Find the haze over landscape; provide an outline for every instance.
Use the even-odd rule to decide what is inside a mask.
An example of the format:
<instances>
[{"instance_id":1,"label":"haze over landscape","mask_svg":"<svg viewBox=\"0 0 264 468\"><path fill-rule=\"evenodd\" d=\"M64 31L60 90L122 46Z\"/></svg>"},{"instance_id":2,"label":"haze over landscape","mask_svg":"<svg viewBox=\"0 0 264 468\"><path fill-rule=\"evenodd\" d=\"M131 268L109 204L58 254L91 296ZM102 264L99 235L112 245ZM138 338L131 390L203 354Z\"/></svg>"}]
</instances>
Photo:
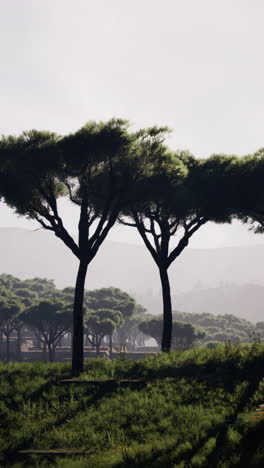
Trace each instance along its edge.
<instances>
[{"instance_id":1,"label":"haze over landscape","mask_svg":"<svg viewBox=\"0 0 264 468\"><path fill-rule=\"evenodd\" d=\"M264 246L252 244L248 246L204 249L187 248L170 269L171 285L174 309L189 312L206 312L220 314L227 313L240 316L254 322L263 320L264 287L263 268ZM0 273L7 273L17 276L22 279L32 278L36 276L53 279L59 288L74 286L77 267L77 261L70 251L51 233L40 230L35 231L19 228L0 228L0 256L1 260ZM142 245L130 244L114 241L105 241L96 257L89 268L86 283L86 289L91 289L114 286L122 289L130 293L147 308L149 313L159 314L162 309L160 285L157 270L148 251Z\"/></svg>"}]
</instances>

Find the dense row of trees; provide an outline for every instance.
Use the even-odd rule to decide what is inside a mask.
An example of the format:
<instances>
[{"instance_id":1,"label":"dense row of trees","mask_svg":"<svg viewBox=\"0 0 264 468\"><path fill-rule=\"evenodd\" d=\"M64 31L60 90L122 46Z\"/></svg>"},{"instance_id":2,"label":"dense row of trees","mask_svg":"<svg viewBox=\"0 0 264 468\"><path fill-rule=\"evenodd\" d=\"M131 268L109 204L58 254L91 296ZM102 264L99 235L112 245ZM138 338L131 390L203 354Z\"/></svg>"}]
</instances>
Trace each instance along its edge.
<instances>
[{"instance_id":1,"label":"dense row of trees","mask_svg":"<svg viewBox=\"0 0 264 468\"><path fill-rule=\"evenodd\" d=\"M69 287L62 290L56 289L52 281L37 278L23 281L10 275L2 274L0 278L0 343L4 344L1 337L5 336L5 354L1 348L0 353L4 355L7 361L10 357L9 344L11 336L16 335L17 348L16 357L20 358L22 335L31 332L40 348L48 350L50 362L54 360L56 347L65 335L72 332L72 305L74 298L74 288ZM132 323L136 326L142 319L145 309L136 303L134 299L126 293L117 288L104 288L96 290L84 292L84 332L88 342L99 353L101 342L107 337L111 355L112 349L112 340L115 332L115 344L123 345L135 342L135 334ZM138 329L136 335L141 335Z\"/></svg>"},{"instance_id":2,"label":"dense row of trees","mask_svg":"<svg viewBox=\"0 0 264 468\"><path fill-rule=\"evenodd\" d=\"M74 297L74 288L69 287L59 291L51 280L36 278L29 280L21 280L10 275L2 274L0 278L0 356L8 361L10 357L10 339L16 337L16 359L21 360L21 345L26 336L32 338L36 346L48 353L50 361L54 361L56 349L66 335L68 347L71 341L68 337L72 332L72 304ZM101 342L107 343L111 358L114 340L115 349L125 346L129 349L134 350L142 345L146 337L152 337L160 348L162 344L162 331L163 317L146 314L146 310L136 303L134 299L125 292L115 288L103 288L84 292L84 331L87 341L99 356ZM196 343L205 344L212 346L220 342L230 341L235 344L252 340L264 340L264 322L260 322L255 325L248 321L229 314L217 315L205 313L193 313L173 312L172 341L172 349L188 349ZM3 349L3 337L5 337L5 349Z\"/></svg>"},{"instance_id":3,"label":"dense row of trees","mask_svg":"<svg viewBox=\"0 0 264 468\"><path fill-rule=\"evenodd\" d=\"M18 136L1 137L0 146L0 193L8 205L16 209L17 213L38 221L43 228L52 231L72 252L79 260L74 296L73 321L72 372L76 375L83 371L83 340L84 332L83 309L85 279L88 267L111 229L117 220L137 229L159 270L163 299L163 316L162 351L170 351L172 331L172 311L168 268L182 252L195 232L208 221L229 222L235 216L246 222L257 222L257 229L262 231L264 227L263 194L262 178L264 169L264 150L243 158L233 156L215 155L205 160L197 160L187 152L172 152L164 143L168 130L164 128L153 128L130 132L126 121L115 119L105 123L89 123L74 134L63 137L47 132L30 131ZM74 239L67 230L60 215L57 200L64 196L79 207L78 240Z\"/></svg>"},{"instance_id":4,"label":"dense row of trees","mask_svg":"<svg viewBox=\"0 0 264 468\"><path fill-rule=\"evenodd\" d=\"M204 331L204 335L201 339L202 344L212 345L222 342L230 341L231 343L235 344L264 339L264 322L259 322L255 324L231 314L216 315L208 313L195 313L173 312L173 319L178 322L182 322L191 324L195 327Z\"/></svg>"}]
</instances>

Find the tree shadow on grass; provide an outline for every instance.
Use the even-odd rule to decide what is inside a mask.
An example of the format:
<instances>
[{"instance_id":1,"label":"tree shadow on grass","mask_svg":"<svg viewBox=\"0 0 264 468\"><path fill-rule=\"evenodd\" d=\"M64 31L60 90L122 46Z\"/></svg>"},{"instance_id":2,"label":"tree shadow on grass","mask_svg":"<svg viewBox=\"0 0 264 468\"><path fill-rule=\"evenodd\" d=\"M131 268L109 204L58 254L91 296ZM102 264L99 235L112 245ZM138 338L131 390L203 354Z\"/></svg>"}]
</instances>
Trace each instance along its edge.
<instances>
[{"instance_id":1,"label":"tree shadow on grass","mask_svg":"<svg viewBox=\"0 0 264 468\"><path fill-rule=\"evenodd\" d=\"M221 387L226 391L232 393L237 385L246 379L249 383L243 392L238 403L229 416L229 424L233 424L238 415L253 396L259 384L260 379L259 375L264 366L264 356L260 355L246 360L244 364L238 365L233 356L221 362L213 359L207 361L203 364L193 363L187 363L179 367L168 366L157 369L148 369L143 372L135 373L136 367L121 376L128 378L125 382L110 380L98 384L85 382L76 384L70 383L67 387L68 393L63 390L61 398L59 394L59 386L65 385L52 378L30 395L30 400L36 402L42 399L49 401L49 394L53 388L58 389L58 398L60 402L68 401L70 390L75 393L78 400L78 387L84 385L86 390L82 394L78 405L73 411L63 415L54 423L49 423L41 430L46 431L60 426L75 416L81 411L85 411L88 407L99 404L100 400L105 397L109 398L122 386L139 391L148 383L155 380L172 379L194 379L205 384L209 388ZM192 458L203 446L210 437L216 438L216 444L208 459L207 467L216 467L215 462L222 453L227 445L227 434L229 426L225 423L220 423L215 426L189 450L183 454L173 458L174 447L164 455L162 451L154 448L151 453L143 455L143 461L133 461L132 466L158 466L155 461L166 454L168 462L166 468L178 461L184 461L187 467ZM34 457L18 455L17 451L33 448L32 445L35 434L32 435L11 449L6 451L3 466L7 467L19 462L21 467L27 468L47 463L47 457ZM48 457L50 467L54 464L54 457ZM116 464L116 468L129 465L129 459L126 464ZM143 380L127 380L134 377L141 378ZM82 397L90 396L88 400ZM240 448L243 449L243 443Z\"/></svg>"},{"instance_id":2,"label":"tree shadow on grass","mask_svg":"<svg viewBox=\"0 0 264 468\"><path fill-rule=\"evenodd\" d=\"M226 392L233 392L237 384L246 380L254 382L260 379L260 369L264 369L264 354L259 356L254 356L246 361L244 365L239 366L236 359L232 357L221 363L219 361L212 359L203 364L192 363L188 363L180 367L169 366L158 369L151 369L145 374L145 378L150 381L158 379L173 378L179 379L184 378L193 378L205 383L213 388L222 387Z\"/></svg>"},{"instance_id":3,"label":"tree shadow on grass","mask_svg":"<svg viewBox=\"0 0 264 468\"><path fill-rule=\"evenodd\" d=\"M175 457L173 452L177 449L177 445L164 449L146 447L145 452L143 447L136 453L126 456L124 462L115 464L113 468L120 468L131 466L139 468L152 467L171 467L178 463L184 463L183 466L188 467L194 466L190 460L201 451L208 440L213 437L216 441L215 446L207 457L205 466L209 468L216 468L221 458L225 466L263 468L264 452L263 432L250 430L241 440L240 444L231 445L228 436L229 427L235 425L239 413L243 412L257 390L261 380L260 371L264 366L264 355L254 356L241 366L232 358L220 363L211 359L204 364L189 363L178 368L169 367L156 370L151 370L148 374L148 380L169 378L174 379L190 379L203 382L208 387L213 389L220 387L226 391L232 393L237 385L247 380L247 384L243 390L236 404L229 413L228 420L217 424L208 431L206 435L198 440L196 444L192 443L192 447ZM229 464L229 458L240 460L237 464ZM253 453L257 453L256 461L252 461Z\"/></svg>"},{"instance_id":4,"label":"tree shadow on grass","mask_svg":"<svg viewBox=\"0 0 264 468\"><path fill-rule=\"evenodd\" d=\"M55 422L49 423L44 427L42 427L41 431L47 431L50 429L58 428L71 418L75 417L79 412L87 410L87 408L98 405L102 398L111 397L116 390L122 387L137 390L141 390L147 384L143 381L129 381L123 382L113 381L109 381L102 385L98 385L95 383L90 383L84 382L82 385L86 388L86 392L82 393L82 397L79 402L78 406L72 411L66 413ZM2 460L3 466L6 468L16 463L20 463L21 468L25 468L37 466L41 463L47 463L47 459L53 462L46 466L53 466L55 461L54 459L56 457L52 454L46 456L42 455L37 456L28 454L22 454L17 452L33 449L32 444L36 435L35 433L20 443L6 451ZM54 385L58 388L64 385L58 382L49 382L36 392L34 394L34 401L36 401L49 391ZM70 394L70 386L74 393L75 390L78 397L78 389L81 384L79 382L78 387L73 383L67 385ZM92 396L87 401L84 397L86 396ZM48 393L45 397L48 402ZM65 394L63 400L66 401ZM51 447L47 447L48 451Z\"/></svg>"}]
</instances>

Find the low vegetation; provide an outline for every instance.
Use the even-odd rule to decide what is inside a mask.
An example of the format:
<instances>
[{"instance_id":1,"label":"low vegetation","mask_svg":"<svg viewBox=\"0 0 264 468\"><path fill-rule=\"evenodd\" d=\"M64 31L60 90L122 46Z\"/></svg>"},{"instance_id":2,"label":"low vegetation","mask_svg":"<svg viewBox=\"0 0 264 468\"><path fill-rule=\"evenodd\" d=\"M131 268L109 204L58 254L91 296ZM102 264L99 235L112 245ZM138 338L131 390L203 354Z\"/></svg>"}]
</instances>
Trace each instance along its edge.
<instances>
[{"instance_id":1,"label":"low vegetation","mask_svg":"<svg viewBox=\"0 0 264 468\"><path fill-rule=\"evenodd\" d=\"M254 416L259 405L264 404L264 382L262 370L264 366L264 345L256 343L235 346L227 343L212 349L204 347L154 356L141 361L131 361L122 356L114 361L91 359L85 362L85 371L80 380L60 382L70 378L70 365L60 363L12 363L0 365L0 448L0 467L41 467L54 466L66 468L105 467L208 467L261 467L264 463L264 446L263 439L264 419L259 411L259 417ZM66 454L20 454L24 450L47 450L64 450Z\"/></svg>"}]
</instances>

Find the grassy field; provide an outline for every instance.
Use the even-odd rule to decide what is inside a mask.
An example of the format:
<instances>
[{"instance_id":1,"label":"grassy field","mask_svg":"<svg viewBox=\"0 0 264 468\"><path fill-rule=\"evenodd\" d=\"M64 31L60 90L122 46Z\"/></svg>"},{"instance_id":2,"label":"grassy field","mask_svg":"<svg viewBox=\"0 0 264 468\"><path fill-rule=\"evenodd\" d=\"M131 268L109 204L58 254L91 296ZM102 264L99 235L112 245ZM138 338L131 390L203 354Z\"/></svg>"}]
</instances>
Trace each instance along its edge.
<instances>
[{"instance_id":1,"label":"grassy field","mask_svg":"<svg viewBox=\"0 0 264 468\"><path fill-rule=\"evenodd\" d=\"M257 407L264 403L264 346L260 344L234 346L227 344L213 349L195 348L190 351L160 355L136 362L120 359L112 362L105 360L90 360L86 362L86 370L81 382L60 382L70 377L70 369L67 364L21 363L0 364L0 466L6 468L55 466L64 468L147 467L176 467L180 468L195 467L264 467L264 416L255 417ZM67 453L31 454L20 454L24 450L63 450Z\"/></svg>"}]
</instances>

